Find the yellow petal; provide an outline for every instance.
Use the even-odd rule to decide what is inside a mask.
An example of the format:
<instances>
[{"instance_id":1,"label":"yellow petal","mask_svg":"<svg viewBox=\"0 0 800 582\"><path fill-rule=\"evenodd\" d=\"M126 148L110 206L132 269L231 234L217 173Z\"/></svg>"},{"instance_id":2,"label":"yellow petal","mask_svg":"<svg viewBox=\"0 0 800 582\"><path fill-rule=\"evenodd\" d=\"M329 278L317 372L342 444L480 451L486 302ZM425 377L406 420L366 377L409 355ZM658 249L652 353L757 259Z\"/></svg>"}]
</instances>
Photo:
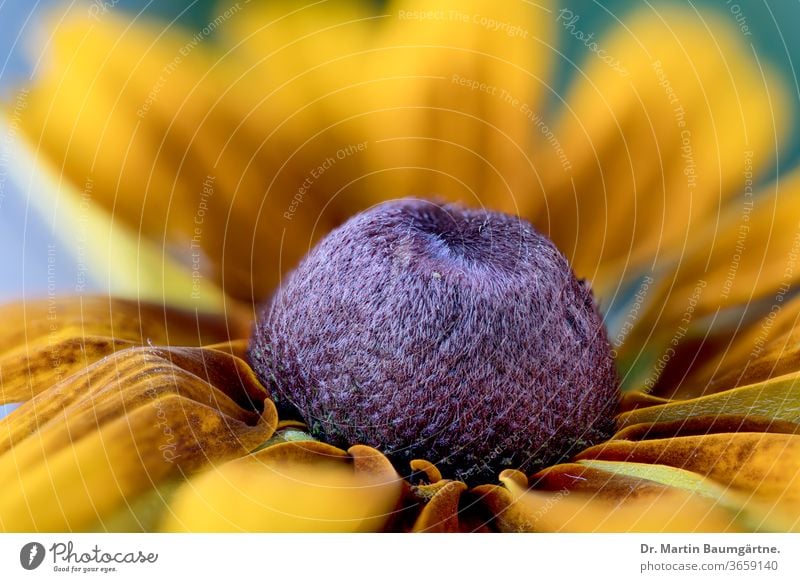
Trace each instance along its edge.
<instances>
[{"instance_id":1,"label":"yellow petal","mask_svg":"<svg viewBox=\"0 0 800 582\"><path fill-rule=\"evenodd\" d=\"M171 511L162 524L162 529L168 531L348 532L381 530L393 516L403 490L402 482L383 455L367 447L351 448L350 455L332 446L314 442L288 442L275 445L243 458L232 461L193 478L178 491L171 505Z\"/></svg>"},{"instance_id":2,"label":"yellow petal","mask_svg":"<svg viewBox=\"0 0 800 582\"><path fill-rule=\"evenodd\" d=\"M245 454L271 435L278 421L274 406L244 362L217 350L132 348L107 357L29 401L0 422L3 445L0 460L0 476L4 484L4 494L0 500L0 527L6 531L71 531L103 526L103 517L116 516L159 485L202 467L207 463Z\"/></svg>"},{"instance_id":3,"label":"yellow petal","mask_svg":"<svg viewBox=\"0 0 800 582\"><path fill-rule=\"evenodd\" d=\"M218 286L208 279L199 268L203 266L203 257L194 251L191 268L171 253L165 254L162 239L147 239L141 236L137 225L118 220L98 202L92 175L84 176L84 182L71 182L64 177L70 175L60 165L47 158L39 144L5 126L5 120L0 111L0 130L13 137L10 146L15 155L15 162L9 169L9 177L16 181L19 189L58 238L58 256L71 255L77 264L73 293L83 294L89 289L103 289L107 295L207 311L223 311L225 298Z\"/></svg>"},{"instance_id":4,"label":"yellow petal","mask_svg":"<svg viewBox=\"0 0 800 582\"><path fill-rule=\"evenodd\" d=\"M800 311L800 296L784 304L783 300L773 302L767 315L750 326L745 333L736 335L729 351L722 350L719 358L714 359L703 372L703 378L713 377L709 384L709 390L719 391L738 386L757 383L800 370L800 326L796 326Z\"/></svg>"},{"instance_id":5,"label":"yellow petal","mask_svg":"<svg viewBox=\"0 0 800 582\"><path fill-rule=\"evenodd\" d=\"M655 463L668 465L697 473L738 490L749 491L761 496L781 500L800 499L800 435L761 433L722 433L633 442L617 440L590 448L578 455L578 460L593 459L639 463Z\"/></svg>"},{"instance_id":6,"label":"yellow petal","mask_svg":"<svg viewBox=\"0 0 800 582\"><path fill-rule=\"evenodd\" d=\"M713 418L723 415L741 415L749 417L760 417L764 419L784 421L800 425L800 393L797 389L800 373L794 373L767 381L689 400L671 402L666 404L641 408L618 415L618 426L625 427L633 424L678 421L686 421L694 417L706 417Z\"/></svg>"},{"instance_id":7,"label":"yellow petal","mask_svg":"<svg viewBox=\"0 0 800 582\"><path fill-rule=\"evenodd\" d=\"M531 183L539 179L531 155L535 137L540 135L537 124L552 62L554 23L550 2L496 2L481 0L466 4L451 0L396 0L387 5L374 42L365 59L362 84L347 92L353 105L347 123L368 140L368 165L355 193L368 196L359 206L381 199L411 195L436 196L513 212L526 203Z\"/></svg>"},{"instance_id":8,"label":"yellow petal","mask_svg":"<svg viewBox=\"0 0 800 582\"><path fill-rule=\"evenodd\" d=\"M762 432L792 434L800 434L800 425L791 422L778 420L760 416L750 416L742 414L723 414L704 416L692 416L686 419L658 422L647 422L628 425L613 435L612 439L619 440L634 440L657 439L718 433L751 432Z\"/></svg>"},{"instance_id":9,"label":"yellow petal","mask_svg":"<svg viewBox=\"0 0 800 582\"><path fill-rule=\"evenodd\" d=\"M559 465L543 470L535 476L537 489L556 491L566 490L591 494L607 500L636 499L661 495L666 489L675 489L699 495L713 501L720 507L735 513L738 525L752 531L791 531L800 525L800 520L792 510L800 505L785 503L781 504L760 500L749 495L737 493L695 473L664 465L591 460L584 460L577 463Z\"/></svg>"},{"instance_id":10,"label":"yellow petal","mask_svg":"<svg viewBox=\"0 0 800 582\"><path fill-rule=\"evenodd\" d=\"M783 85L767 67L753 56L750 46L728 22L712 13L700 14L676 7L659 6L658 10L640 10L595 43L613 63L590 57L580 71L566 99L567 106L553 131L575 171L543 173L543 190L549 205L535 217L572 261L579 275L595 279L595 286L610 298L622 277L686 255L686 238L698 228L716 224L722 204L742 191L746 159L754 178L768 168L786 128L790 101ZM558 167L556 152L546 144L537 159L547 167ZM561 23L570 34L587 34L580 20L562 19Z\"/></svg>"},{"instance_id":11,"label":"yellow petal","mask_svg":"<svg viewBox=\"0 0 800 582\"><path fill-rule=\"evenodd\" d=\"M332 224L319 212L327 201L327 196L306 195L302 205L285 218L306 175L329 155L328 144L316 145L311 153L294 154L311 137L287 122L293 114L260 90L252 77L238 79L236 69L226 65L226 55L208 52L212 43L175 32L141 20L134 24L108 13L99 24L82 10L72 10L63 18L53 21L45 67L27 96L27 106L19 126L41 158L48 159L57 172L79 186L91 181L90 204L110 210L115 218L159 244L163 253L176 257L198 277L214 280L232 295L246 299L263 298L279 279L283 270L295 265L314 239L316 228L326 232ZM301 102L311 97L300 95L293 99ZM73 198L63 204L79 204Z\"/></svg>"},{"instance_id":12,"label":"yellow petal","mask_svg":"<svg viewBox=\"0 0 800 582\"><path fill-rule=\"evenodd\" d=\"M645 376L650 375L649 387L666 396L691 397L731 385L728 379L715 385L724 375L743 376L736 384L748 383L747 365L765 357L749 381L765 379L767 370L774 376L796 370L797 359L792 356L796 342L792 335L784 345L775 343L782 333L790 333L800 309L800 302L793 298L793 288L800 278L800 239L797 234L800 205L797 194L800 183L800 172L796 171L731 206L727 212L692 235L683 254L664 267L660 285L653 288L641 317L628 336L620 355L623 360L639 360ZM667 355L668 367L655 375L641 360L651 364ZM770 343L775 347L771 354L764 353ZM781 368L771 369L781 359Z\"/></svg>"},{"instance_id":13,"label":"yellow petal","mask_svg":"<svg viewBox=\"0 0 800 582\"><path fill-rule=\"evenodd\" d=\"M148 303L95 296L62 298L15 303L0 307L0 319L5 323L0 330L0 403L26 400L114 351L134 345L150 344L165 345L196 345L216 343L247 333L247 322L232 313L227 317L196 312L192 313Z\"/></svg>"}]
</instances>

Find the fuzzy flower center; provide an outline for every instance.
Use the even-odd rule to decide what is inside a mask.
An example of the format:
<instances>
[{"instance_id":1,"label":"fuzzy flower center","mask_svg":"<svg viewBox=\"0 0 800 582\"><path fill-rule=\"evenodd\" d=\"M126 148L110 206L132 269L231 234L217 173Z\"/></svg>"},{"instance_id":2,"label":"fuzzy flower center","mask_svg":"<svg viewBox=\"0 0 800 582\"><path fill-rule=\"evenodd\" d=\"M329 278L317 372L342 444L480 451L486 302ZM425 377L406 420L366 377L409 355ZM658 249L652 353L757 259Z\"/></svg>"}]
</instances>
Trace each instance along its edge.
<instances>
[{"instance_id":1,"label":"fuzzy flower center","mask_svg":"<svg viewBox=\"0 0 800 582\"><path fill-rule=\"evenodd\" d=\"M565 257L526 221L505 214L409 199L383 204L355 216L321 241L288 277L262 313L251 340L250 357L257 373L286 413L298 415L319 439L341 447L365 443L386 453L402 472L410 459L424 458L437 464L447 476L472 483L494 479L502 468L529 470L558 461L609 436L619 393L614 364L602 319L587 285L575 278Z\"/></svg>"}]
</instances>

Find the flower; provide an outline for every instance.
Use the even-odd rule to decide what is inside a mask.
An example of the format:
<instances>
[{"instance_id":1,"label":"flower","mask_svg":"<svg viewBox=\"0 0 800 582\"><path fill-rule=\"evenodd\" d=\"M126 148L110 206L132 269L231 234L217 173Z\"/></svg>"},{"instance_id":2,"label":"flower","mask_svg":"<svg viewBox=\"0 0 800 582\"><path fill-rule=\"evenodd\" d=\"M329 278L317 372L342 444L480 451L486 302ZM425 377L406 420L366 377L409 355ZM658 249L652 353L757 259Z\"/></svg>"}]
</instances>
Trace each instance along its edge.
<instances>
[{"instance_id":1,"label":"flower","mask_svg":"<svg viewBox=\"0 0 800 582\"><path fill-rule=\"evenodd\" d=\"M365 2L227 5L194 36L108 12L66 13L53 20L43 70L10 117L28 143L20 167L34 167L38 200L55 190L85 261L102 266L114 298L80 296L21 302L3 308L0 332L0 403L23 403L0 421L0 528L9 531L140 530L686 531L797 530L800 501L800 417L796 282L798 278L797 174L761 183L785 138L791 103L782 82L720 17L666 7L638 12L597 40L574 12L530 3L399 0L376 13ZM470 487L441 473L429 460L414 459L408 469L393 467L380 451L355 442L346 451L315 440L294 419L282 418L246 360L246 338L257 307L318 238L356 211L395 197L426 193L522 215L549 235L602 303L625 390L614 436L532 476L508 467L496 482ZM587 60L564 99L552 86L554 38L559 30L584 44ZM545 114L547 101L563 101L558 114Z\"/></svg>"}]
</instances>

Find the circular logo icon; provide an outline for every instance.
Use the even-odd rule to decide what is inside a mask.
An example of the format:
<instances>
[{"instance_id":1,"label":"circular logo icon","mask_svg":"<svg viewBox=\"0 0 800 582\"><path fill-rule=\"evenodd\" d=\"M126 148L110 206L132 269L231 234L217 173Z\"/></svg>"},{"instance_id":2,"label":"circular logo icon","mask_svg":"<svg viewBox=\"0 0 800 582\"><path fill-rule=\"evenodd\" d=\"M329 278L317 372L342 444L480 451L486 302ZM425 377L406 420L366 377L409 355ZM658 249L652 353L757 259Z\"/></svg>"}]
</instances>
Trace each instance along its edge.
<instances>
[{"instance_id":1,"label":"circular logo icon","mask_svg":"<svg viewBox=\"0 0 800 582\"><path fill-rule=\"evenodd\" d=\"M43 545L37 542L30 542L23 546L20 552L20 562L23 568L27 570L33 570L40 566L45 557L45 549Z\"/></svg>"}]
</instances>

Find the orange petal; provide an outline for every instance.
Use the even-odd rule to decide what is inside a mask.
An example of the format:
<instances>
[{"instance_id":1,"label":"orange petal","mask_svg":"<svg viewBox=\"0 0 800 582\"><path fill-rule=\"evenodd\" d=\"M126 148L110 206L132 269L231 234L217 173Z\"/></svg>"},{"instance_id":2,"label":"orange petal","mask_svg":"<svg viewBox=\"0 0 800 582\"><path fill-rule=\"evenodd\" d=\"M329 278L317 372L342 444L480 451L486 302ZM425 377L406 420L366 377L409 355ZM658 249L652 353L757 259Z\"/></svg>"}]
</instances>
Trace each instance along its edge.
<instances>
[{"instance_id":1,"label":"orange petal","mask_svg":"<svg viewBox=\"0 0 800 582\"><path fill-rule=\"evenodd\" d=\"M437 482L440 486L422 509L413 526L413 532L442 533L452 533L460 531L459 522L459 505L462 493L466 490L466 486L463 482L446 480Z\"/></svg>"}]
</instances>

